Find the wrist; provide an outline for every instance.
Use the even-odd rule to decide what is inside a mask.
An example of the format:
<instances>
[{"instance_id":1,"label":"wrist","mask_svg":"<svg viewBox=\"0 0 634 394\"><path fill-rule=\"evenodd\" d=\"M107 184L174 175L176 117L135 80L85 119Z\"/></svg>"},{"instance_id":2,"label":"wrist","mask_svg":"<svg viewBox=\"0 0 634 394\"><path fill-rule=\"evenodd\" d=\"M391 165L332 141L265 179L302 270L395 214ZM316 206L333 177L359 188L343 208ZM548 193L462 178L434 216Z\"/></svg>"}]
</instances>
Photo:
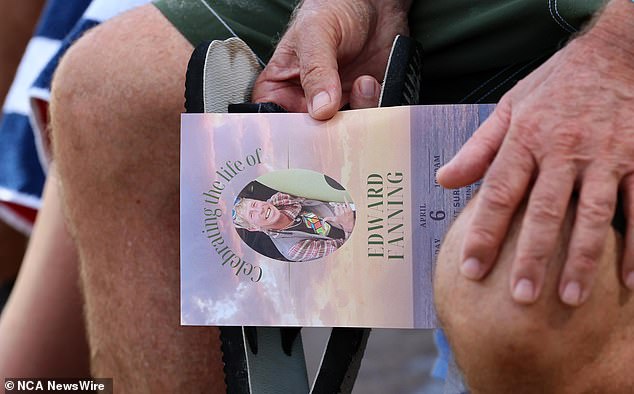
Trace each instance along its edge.
<instances>
[{"instance_id":1,"label":"wrist","mask_svg":"<svg viewBox=\"0 0 634 394\"><path fill-rule=\"evenodd\" d=\"M406 20L413 1L411 0L371 0L370 2L377 11L379 15L397 15Z\"/></svg>"},{"instance_id":2,"label":"wrist","mask_svg":"<svg viewBox=\"0 0 634 394\"><path fill-rule=\"evenodd\" d=\"M606 5L591 25L584 36L591 40L595 40L606 47L610 47L622 52L629 57L634 56L634 1L630 0L611 0Z\"/></svg>"},{"instance_id":3,"label":"wrist","mask_svg":"<svg viewBox=\"0 0 634 394\"><path fill-rule=\"evenodd\" d=\"M408 12L411 6L413 1L411 0L370 0L371 3L378 9L382 7L388 7L392 9L396 9L401 11Z\"/></svg>"}]
</instances>

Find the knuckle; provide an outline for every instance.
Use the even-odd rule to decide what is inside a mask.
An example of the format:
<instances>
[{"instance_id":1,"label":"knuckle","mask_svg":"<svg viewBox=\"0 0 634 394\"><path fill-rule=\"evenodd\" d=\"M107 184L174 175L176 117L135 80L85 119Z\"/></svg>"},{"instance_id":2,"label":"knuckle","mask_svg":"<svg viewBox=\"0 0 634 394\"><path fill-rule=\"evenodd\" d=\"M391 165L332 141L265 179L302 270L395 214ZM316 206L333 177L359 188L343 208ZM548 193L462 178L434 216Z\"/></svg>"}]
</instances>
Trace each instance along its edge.
<instances>
[{"instance_id":1,"label":"knuckle","mask_svg":"<svg viewBox=\"0 0 634 394\"><path fill-rule=\"evenodd\" d=\"M323 67L321 64L311 63L302 63L301 68L301 72L304 80L315 79L319 79L324 73Z\"/></svg>"},{"instance_id":2,"label":"knuckle","mask_svg":"<svg viewBox=\"0 0 634 394\"><path fill-rule=\"evenodd\" d=\"M586 139L586 133L581 130L582 129L572 127L564 126L557 132L553 141L553 146L557 149L564 151L576 151L579 146L583 145Z\"/></svg>"},{"instance_id":3,"label":"knuckle","mask_svg":"<svg viewBox=\"0 0 634 394\"><path fill-rule=\"evenodd\" d=\"M488 157L495 157L496 152L497 154L499 144L494 135L480 135L477 142L479 147L482 149L484 154Z\"/></svg>"},{"instance_id":4,"label":"knuckle","mask_svg":"<svg viewBox=\"0 0 634 394\"><path fill-rule=\"evenodd\" d=\"M533 146L532 142L536 139L536 135L540 133L541 125L539 120L533 116L527 116L522 111L512 122L512 126L516 131L516 135L519 141L523 142L528 145Z\"/></svg>"},{"instance_id":5,"label":"knuckle","mask_svg":"<svg viewBox=\"0 0 634 394\"><path fill-rule=\"evenodd\" d=\"M494 110L493 114L499 122L500 121L504 125L510 124L512 112L512 104L511 99L508 93L501 98L499 103Z\"/></svg>"},{"instance_id":6,"label":"knuckle","mask_svg":"<svg viewBox=\"0 0 634 394\"><path fill-rule=\"evenodd\" d=\"M496 246L497 240L495 234L492 232L490 227L477 226L477 227L472 228L465 242L466 249L471 250L483 248L490 248Z\"/></svg>"},{"instance_id":7,"label":"knuckle","mask_svg":"<svg viewBox=\"0 0 634 394\"><path fill-rule=\"evenodd\" d=\"M310 90L310 88L315 88L318 86L322 85L329 80L330 73L330 69L324 65L320 63L302 62L300 69L300 77L302 85L305 89Z\"/></svg>"},{"instance_id":8,"label":"knuckle","mask_svg":"<svg viewBox=\"0 0 634 394\"><path fill-rule=\"evenodd\" d=\"M578 220L596 225L604 225L610 222L610 221L615 209L615 201L610 198L598 198L584 199L580 199L579 203L577 216Z\"/></svg>"},{"instance_id":9,"label":"knuckle","mask_svg":"<svg viewBox=\"0 0 634 394\"><path fill-rule=\"evenodd\" d=\"M493 181L485 184L486 186L480 197L486 205L496 210L509 211L514 207L514 200L512 196L512 191L505 182L499 182Z\"/></svg>"},{"instance_id":10,"label":"knuckle","mask_svg":"<svg viewBox=\"0 0 634 394\"><path fill-rule=\"evenodd\" d=\"M531 250L517 256L515 262L516 269L520 271L524 274L533 274L533 276L538 273L545 264L548 256L542 248L532 248Z\"/></svg>"},{"instance_id":11,"label":"knuckle","mask_svg":"<svg viewBox=\"0 0 634 394\"><path fill-rule=\"evenodd\" d=\"M576 272L584 276L592 273L596 271L598 264L598 260L596 256L596 253L589 249L584 248L584 249L578 251L572 262L572 269Z\"/></svg>"},{"instance_id":12,"label":"knuckle","mask_svg":"<svg viewBox=\"0 0 634 394\"><path fill-rule=\"evenodd\" d=\"M552 223L561 221L564 215L563 211L557 208L557 206L553 203L554 199L552 195L547 197L541 197L537 198L533 201L529 210L527 214L529 215L530 219L539 223Z\"/></svg>"}]
</instances>

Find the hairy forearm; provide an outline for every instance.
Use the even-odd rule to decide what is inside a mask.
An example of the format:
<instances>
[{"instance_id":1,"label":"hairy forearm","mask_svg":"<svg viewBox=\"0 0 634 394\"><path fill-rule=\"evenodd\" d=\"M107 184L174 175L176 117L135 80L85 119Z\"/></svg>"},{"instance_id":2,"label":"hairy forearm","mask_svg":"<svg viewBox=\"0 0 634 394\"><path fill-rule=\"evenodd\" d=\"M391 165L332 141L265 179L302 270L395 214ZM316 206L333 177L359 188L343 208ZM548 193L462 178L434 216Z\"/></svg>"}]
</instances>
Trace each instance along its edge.
<instances>
[{"instance_id":1,"label":"hairy forearm","mask_svg":"<svg viewBox=\"0 0 634 394\"><path fill-rule=\"evenodd\" d=\"M634 2L631 0L610 0L590 25L585 35L595 37L611 47L623 52L629 56L634 56Z\"/></svg>"}]
</instances>

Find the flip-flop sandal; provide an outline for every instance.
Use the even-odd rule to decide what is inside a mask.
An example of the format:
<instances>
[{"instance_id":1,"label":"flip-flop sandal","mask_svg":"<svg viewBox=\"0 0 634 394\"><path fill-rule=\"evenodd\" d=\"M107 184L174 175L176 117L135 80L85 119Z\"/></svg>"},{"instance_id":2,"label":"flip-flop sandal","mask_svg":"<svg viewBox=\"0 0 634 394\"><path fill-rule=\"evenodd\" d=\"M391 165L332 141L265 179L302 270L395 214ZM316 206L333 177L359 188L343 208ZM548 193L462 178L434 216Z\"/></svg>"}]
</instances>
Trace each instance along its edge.
<instances>
[{"instance_id":1,"label":"flip-flop sandal","mask_svg":"<svg viewBox=\"0 0 634 394\"><path fill-rule=\"evenodd\" d=\"M302 344L300 328L234 327L220 327L227 393L281 393L350 393L359 370L370 332L369 328L333 328L313 385L309 386ZM241 113L286 112L283 108L273 103L250 103L250 93L260 69L256 56L244 42L237 38L231 38L227 40L203 43L194 50L188 66L186 82L186 109L188 113L233 112ZM399 35L394 42L385 76L380 98L380 107L416 104L420 103L422 52L421 46L415 40Z\"/></svg>"}]
</instances>

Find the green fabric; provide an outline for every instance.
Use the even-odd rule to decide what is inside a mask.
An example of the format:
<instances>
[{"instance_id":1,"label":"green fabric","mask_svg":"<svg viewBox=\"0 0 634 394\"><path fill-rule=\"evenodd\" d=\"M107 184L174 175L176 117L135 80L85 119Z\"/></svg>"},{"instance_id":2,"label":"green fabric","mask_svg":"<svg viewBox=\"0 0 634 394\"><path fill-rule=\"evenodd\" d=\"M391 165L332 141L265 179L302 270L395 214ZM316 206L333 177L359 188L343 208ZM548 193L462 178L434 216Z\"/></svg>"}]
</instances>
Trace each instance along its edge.
<instances>
[{"instance_id":1,"label":"green fabric","mask_svg":"<svg viewBox=\"0 0 634 394\"><path fill-rule=\"evenodd\" d=\"M604 0L414 0L410 13L410 35L423 44L425 58L423 67L424 103L452 103L497 102L501 95L560 48L573 33L581 29L583 25L600 6ZM212 8L231 30L248 44L263 62L267 62L272 54L274 46L285 29L297 0L206 0L157 0L153 2L169 20L194 46L204 41L234 36L207 7Z\"/></svg>"},{"instance_id":2,"label":"green fabric","mask_svg":"<svg viewBox=\"0 0 634 394\"><path fill-rule=\"evenodd\" d=\"M503 93L547 59L567 41L572 33L581 29L584 24L602 4L603 0L446 0L442 1L415 1L410 12L410 34L422 44L425 51L423 70L423 90L424 100L429 103L454 103L497 102Z\"/></svg>"},{"instance_id":3,"label":"green fabric","mask_svg":"<svg viewBox=\"0 0 634 394\"><path fill-rule=\"evenodd\" d=\"M245 41L261 60L267 62L272 54L275 45L285 30L291 14L298 0L228 0L212 1L194 0L157 0L153 3L183 35L192 45L196 46L202 42L216 39L223 40L234 35L224 26L212 12L209 7L223 20L229 28Z\"/></svg>"}]
</instances>

